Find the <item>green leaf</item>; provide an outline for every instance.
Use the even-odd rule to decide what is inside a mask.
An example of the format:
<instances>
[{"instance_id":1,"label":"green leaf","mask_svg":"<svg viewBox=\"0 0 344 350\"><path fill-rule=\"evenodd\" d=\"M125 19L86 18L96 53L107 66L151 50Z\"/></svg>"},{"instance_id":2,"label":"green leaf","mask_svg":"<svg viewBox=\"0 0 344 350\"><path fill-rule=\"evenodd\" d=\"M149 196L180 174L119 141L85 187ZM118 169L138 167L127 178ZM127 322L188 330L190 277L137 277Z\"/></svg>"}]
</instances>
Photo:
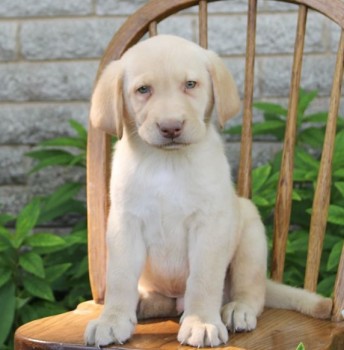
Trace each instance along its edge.
<instances>
[{"instance_id":1,"label":"green leaf","mask_svg":"<svg viewBox=\"0 0 344 350\"><path fill-rule=\"evenodd\" d=\"M33 252L29 252L22 254L19 259L19 264L25 271L29 272L38 277L44 278L45 274L43 262L41 256Z\"/></svg>"},{"instance_id":2,"label":"green leaf","mask_svg":"<svg viewBox=\"0 0 344 350\"><path fill-rule=\"evenodd\" d=\"M321 163L317 160L315 158L305 151L298 147L295 152L295 167L303 169L313 170L318 171L320 164Z\"/></svg>"},{"instance_id":3,"label":"green leaf","mask_svg":"<svg viewBox=\"0 0 344 350\"><path fill-rule=\"evenodd\" d=\"M254 135L263 135L268 134L273 135L279 138L281 137L281 133L284 131L285 125L285 121L275 120L273 121L269 121L261 123L257 123L253 125L252 130Z\"/></svg>"},{"instance_id":4,"label":"green leaf","mask_svg":"<svg viewBox=\"0 0 344 350\"><path fill-rule=\"evenodd\" d=\"M20 213L17 219L16 224L16 230L14 239L15 243L15 247L19 247L25 237L35 226L38 220L40 212L40 201L38 198L34 198Z\"/></svg>"},{"instance_id":5,"label":"green leaf","mask_svg":"<svg viewBox=\"0 0 344 350\"><path fill-rule=\"evenodd\" d=\"M50 149L48 150L39 150L30 152L25 155L35 159L39 160L38 164L32 169L31 169L30 173L36 172L46 167L51 166L70 166L74 160L76 156L71 153L66 151L55 149Z\"/></svg>"},{"instance_id":6,"label":"green leaf","mask_svg":"<svg viewBox=\"0 0 344 350\"><path fill-rule=\"evenodd\" d=\"M68 137L58 137L60 138L56 138L44 141L39 144L41 146L53 146L68 147L72 147L84 150L85 149L86 149L86 141L78 138Z\"/></svg>"},{"instance_id":7,"label":"green leaf","mask_svg":"<svg viewBox=\"0 0 344 350\"><path fill-rule=\"evenodd\" d=\"M328 217L328 222L338 225L340 225L344 226L344 208L341 207L333 204L329 206Z\"/></svg>"},{"instance_id":8,"label":"green leaf","mask_svg":"<svg viewBox=\"0 0 344 350\"><path fill-rule=\"evenodd\" d=\"M292 200L298 201L302 201L302 197L300 195L297 190L293 190L292 193Z\"/></svg>"},{"instance_id":9,"label":"green leaf","mask_svg":"<svg viewBox=\"0 0 344 350\"><path fill-rule=\"evenodd\" d=\"M31 298L23 298L17 297L16 300L16 310L20 310L22 308L30 302Z\"/></svg>"},{"instance_id":10,"label":"green leaf","mask_svg":"<svg viewBox=\"0 0 344 350\"><path fill-rule=\"evenodd\" d=\"M306 115L304 121L308 123L316 123L325 124L327 121L328 116L328 112L317 112L319 113L309 114L311 115Z\"/></svg>"},{"instance_id":11,"label":"green leaf","mask_svg":"<svg viewBox=\"0 0 344 350\"><path fill-rule=\"evenodd\" d=\"M12 272L10 270L4 269L0 269L0 288L4 286L7 282L9 282L12 276Z\"/></svg>"},{"instance_id":12,"label":"green leaf","mask_svg":"<svg viewBox=\"0 0 344 350\"><path fill-rule=\"evenodd\" d=\"M8 223L9 222L14 220L14 217L12 215L6 214L0 214L0 226L2 226Z\"/></svg>"},{"instance_id":13,"label":"green leaf","mask_svg":"<svg viewBox=\"0 0 344 350\"><path fill-rule=\"evenodd\" d=\"M86 245L87 243L87 231L85 230L79 230L81 231L76 231L71 233L71 234L65 236L64 238L68 246L71 246L75 244L81 244Z\"/></svg>"},{"instance_id":14,"label":"green leaf","mask_svg":"<svg viewBox=\"0 0 344 350\"><path fill-rule=\"evenodd\" d=\"M304 183L309 182L316 181L318 173L317 170L310 170L306 169L296 168L293 172L293 179L295 182L299 182Z\"/></svg>"},{"instance_id":15,"label":"green leaf","mask_svg":"<svg viewBox=\"0 0 344 350\"><path fill-rule=\"evenodd\" d=\"M67 311L67 309L62 305L54 303L47 301L40 301L39 303L35 303L34 305L35 311L37 316L34 318L41 318L56 315Z\"/></svg>"},{"instance_id":16,"label":"green leaf","mask_svg":"<svg viewBox=\"0 0 344 350\"><path fill-rule=\"evenodd\" d=\"M53 253L60 252L62 258L64 256L64 252L68 247L64 244L60 244L62 245L58 245L47 247L48 246L42 247L33 247L32 250L33 251L38 254L41 255L48 255Z\"/></svg>"},{"instance_id":17,"label":"green leaf","mask_svg":"<svg viewBox=\"0 0 344 350\"><path fill-rule=\"evenodd\" d=\"M3 251L0 255L0 264L1 268L6 269L4 270L9 270L13 271L15 268L17 257L17 249L13 248L12 248L5 251Z\"/></svg>"},{"instance_id":18,"label":"green leaf","mask_svg":"<svg viewBox=\"0 0 344 350\"><path fill-rule=\"evenodd\" d=\"M296 349L297 350L306 350L303 343L302 342L300 343L299 344Z\"/></svg>"},{"instance_id":19,"label":"green leaf","mask_svg":"<svg viewBox=\"0 0 344 350\"><path fill-rule=\"evenodd\" d=\"M25 306L24 304L19 315L21 324L27 323L31 321L39 318L39 316L36 310L36 305L32 306L28 303ZM30 299L32 299L31 297Z\"/></svg>"},{"instance_id":20,"label":"green leaf","mask_svg":"<svg viewBox=\"0 0 344 350\"><path fill-rule=\"evenodd\" d=\"M278 104L266 102L256 102L253 104L254 108L255 108L269 114L273 114L278 116L282 116L286 117L288 113L288 110L282 106Z\"/></svg>"},{"instance_id":21,"label":"green leaf","mask_svg":"<svg viewBox=\"0 0 344 350\"><path fill-rule=\"evenodd\" d=\"M341 240L334 245L329 256L327 263L327 271L331 271L332 270L336 271L338 266L340 257L342 252L343 246L343 240Z\"/></svg>"},{"instance_id":22,"label":"green leaf","mask_svg":"<svg viewBox=\"0 0 344 350\"><path fill-rule=\"evenodd\" d=\"M344 145L344 130L343 130L338 133L337 134L335 140L335 146L333 158L333 169L335 170L343 168L344 160L344 151L343 153Z\"/></svg>"},{"instance_id":23,"label":"green leaf","mask_svg":"<svg viewBox=\"0 0 344 350\"><path fill-rule=\"evenodd\" d=\"M33 275L28 274L23 276L23 283L25 290L33 296L46 300L50 301L54 301L54 296L51 288L49 283L45 280L40 278Z\"/></svg>"},{"instance_id":24,"label":"green leaf","mask_svg":"<svg viewBox=\"0 0 344 350\"><path fill-rule=\"evenodd\" d=\"M300 131L298 134L298 143L308 145L316 149L322 148L324 140L324 130L320 128L316 127L309 127Z\"/></svg>"},{"instance_id":25,"label":"green leaf","mask_svg":"<svg viewBox=\"0 0 344 350\"><path fill-rule=\"evenodd\" d=\"M344 179L344 169L336 169L333 173L334 177L342 179Z\"/></svg>"},{"instance_id":26,"label":"green leaf","mask_svg":"<svg viewBox=\"0 0 344 350\"><path fill-rule=\"evenodd\" d=\"M86 166L86 154L82 153L83 154L75 155L73 160L71 161L70 166L82 166L82 167Z\"/></svg>"},{"instance_id":27,"label":"green leaf","mask_svg":"<svg viewBox=\"0 0 344 350\"><path fill-rule=\"evenodd\" d=\"M60 205L65 203L72 198L77 195L84 186L80 183L66 183L55 190L51 195L47 197L45 202L44 203L44 211L48 211L59 206Z\"/></svg>"},{"instance_id":28,"label":"green leaf","mask_svg":"<svg viewBox=\"0 0 344 350\"><path fill-rule=\"evenodd\" d=\"M4 344L13 326L14 319L15 313L16 302L15 295L15 286L11 281L0 288L0 313L1 317L0 328L0 345Z\"/></svg>"},{"instance_id":29,"label":"green leaf","mask_svg":"<svg viewBox=\"0 0 344 350\"><path fill-rule=\"evenodd\" d=\"M334 184L335 186L342 196L344 196L344 182L335 182Z\"/></svg>"},{"instance_id":30,"label":"green leaf","mask_svg":"<svg viewBox=\"0 0 344 350\"><path fill-rule=\"evenodd\" d=\"M257 195L253 195L252 200L256 206L261 207L267 207L271 205L271 202L264 197Z\"/></svg>"},{"instance_id":31,"label":"green leaf","mask_svg":"<svg viewBox=\"0 0 344 350\"><path fill-rule=\"evenodd\" d=\"M224 134L235 135L240 135L242 131L242 126L240 125L234 125L236 126L232 126L224 130L223 131Z\"/></svg>"},{"instance_id":32,"label":"green leaf","mask_svg":"<svg viewBox=\"0 0 344 350\"><path fill-rule=\"evenodd\" d=\"M48 267L46 269L47 280L50 282L52 282L54 281L63 275L72 265L71 263L62 263L64 264L60 264Z\"/></svg>"},{"instance_id":33,"label":"green leaf","mask_svg":"<svg viewBox=\"0 0 344 350\"><path fill-rule=\"evenodd\" d=\"M52 159L56 157L63 156L69 157L73 156L71 153L64 150L58 149L38 149L40 150L36 150L26 153L26 155L34 159L41 161L52 158Z\"/></svg>"},{"instance_id":34,"label":"green leaf","mask_svg":"<svg viewBox=\"0 0 344 350\"><path fill-rule=\"evenodd\" d=\"M302 255L306 256L306 255L308 248L308 243L309 237L308 232L301 230L290 233L288 238L287 245L287 253L295 253L299 255L301 254Z\"/></svg>"},{"instance_id":35,"label":"green leaf","mask_svg":"<svg viewBox=\"0 0 344 350\"><path fill-rule=\"evenodd\" d=\"M60 187L51 195L46 198L42 207L42 211L39 219L39 223L48 222L53 220L66 214L74 213L78 213L85 214L86 210L83 202L73 199L80 191L84 186L83 184L79 183L66 183Z\"/></svg>"},{"instance_id":36,"label":"green leaf","mask_svg":"<svg viewBox=\"0 0 344 350\"><path fill-rule=\"evenodd\" d=\"M84 126L80 123L73 119L69 121L69 123L71 126L77 133L81 139L86 141L87 139L87 132Z\"/></svg>"},{"instance_id":37,"label":"green leaf","mask_svg":"<svg viewBox=\"0 0 344 350\"><path fill-rule=\"evenodd\" d=\"M63 245L65 245L65 240L62 238L60 236L48 233L38 233L31 236L26 239L26 243L32 247L53 247Z\"/></svg>"},{"instance_id":38,"label":"green leaf","mask_svg":"<svg viewBox=\"0 0 344 350\"><path fill-rule=\"evenodd\" d=\"M10 234L6 229L0 228L0 252L3 252L8 250L12 248L14 248L12 243L10 239Z\"/></svg>"},{"instance_id":39,"label":"green leaf","mask_svg":"<svg viewBox=\"0 0 344 350\"><path fill-rule=\"evenodd\" d=\"M268 179L270 175L271 171L271 166L268 164L260 167L256 168L252 171L253 183L253 187L252 189L253 193L257 193L264 185Z\"/></svg>"},{"instance_id":40,"label":"green leaf","mask_svg":"<svg viewBox=\"0 0 344 350\"><path fill-rule=\"evenodd\" d=\"M292 265L290 261L287 261L288 265L288 269L285 271L283 279L284 283L291 285L298 286L302 285L303 279L304 279L304 275L301 270L300 268L304 263L304 258L303 260L302 257L293 256L294 261L292 261L293 265Z\"/></svg>"},{"instance_id":41,"label":"green leaf","mask_svg":"<svg viewBox=\"0 0 344 350\"><path fill-rule=\"evenodd\" d=\"M324 243L324 248L327 250L331 250L334 245L338 243L339 239L341 240L338 236L333 234L327 233L326 232Z\"/></svg>"},{"instance_id":42,"label":"green leaf","mask_svg":"<svg viewBox=\"0 0 344 350\"><path fill-rule=\"evenodd\" d=\"M45 211L43 211L39 219L39 223L43 223L49 222L53 220L66 214L76 213L84 215L86 211L84 203L80 201L72 199L69 200L69 201L65 203L61 203L60 205Z\"/></svg>"},{"instance_id":43,"label":"green leaf","mask_svg":"<svg viewBox=\"0 0 344 350\"><path fill-rule=\"evenodd\" d=\"M320 281L317 287L317 292L322 295L327 296L331 296L335 283L336 276L334 275L336 274L331 274L333 275L327 276Z\"/></svg>"},{"instance_id":44,"label":"green leaf","mask_svg":"<svg viewBox=\"0 0 344 350\"><path fill-rule=\"evenodd\" d=\"M80 262L77 267L77 268L73 274L73 279L75 279L79 278L84 275L87 274L88 270L88 258L86 255Z\"/></svg>"},{"instance_id":45,"label":"green leaf","mask_svg":"<svg viewBox=\"0 0 344 350\"><path fill-rule=\"evenodd\" d=\"M307 92L301 88L299 96L298 109L299 114L303 115L306 110L309 106L312 101L314 100L318 93L317 90L309 91L311 92Z\"/></svg>"}]
</instances>

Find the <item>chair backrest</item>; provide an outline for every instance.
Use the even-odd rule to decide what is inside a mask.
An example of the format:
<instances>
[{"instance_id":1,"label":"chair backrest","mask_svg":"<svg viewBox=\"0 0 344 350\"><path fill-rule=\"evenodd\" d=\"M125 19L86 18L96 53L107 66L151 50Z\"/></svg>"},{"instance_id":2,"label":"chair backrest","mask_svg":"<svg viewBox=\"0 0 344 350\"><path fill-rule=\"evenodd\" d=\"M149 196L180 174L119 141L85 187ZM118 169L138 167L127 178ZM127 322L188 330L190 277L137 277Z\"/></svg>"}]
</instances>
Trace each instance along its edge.
<instances>
[{"instance_id":1,"label":"chair backrest","mask_svg":"<svg viewBox=\"0 0 344 350\"><path fill-rule=\"evenodd\" d=\"M326 16L340 27L342 33L339 41L324 143L313 204L309 237L309 243L305 282L305 288L312 291L316 289L330 198L331 170L343 72L344 50L344 3L340 0L275 0L281 2L286 2L298 5L298 18L290 87L288 112L275 210L271 275L274 280L281 281L283 276L286 247L290 221L292 198L294 154L297 119L297 111L307 18L307 13L312 9ZM103 132L89 125L87 172L88 227L89 241L89 264L91 285L94 300L99 303L103 302L105 290L106 252L105 240L106 224L109 205L108 189L109 184L111 149L111 137ZM99 67L97 77L111 61L119 58L130 47L136 43L146 34L157 35L159 22L178 11L197 5L199 13L199 43L203 48L208 46L207 6L210 1L202 0L151 0L133 15L129 17L112 39L103 56ZM258 0L247 0L248 5L247 20L247 33L245 79L243 106L243 124L241 140L241 150L237 189L241 196L250 197L251 191L252 137L252 107L253 99L257 6ZM344 308L344 250L343 248L334 291L333 320L341 320L341 312Z\"/></svg>"}]
</instances>

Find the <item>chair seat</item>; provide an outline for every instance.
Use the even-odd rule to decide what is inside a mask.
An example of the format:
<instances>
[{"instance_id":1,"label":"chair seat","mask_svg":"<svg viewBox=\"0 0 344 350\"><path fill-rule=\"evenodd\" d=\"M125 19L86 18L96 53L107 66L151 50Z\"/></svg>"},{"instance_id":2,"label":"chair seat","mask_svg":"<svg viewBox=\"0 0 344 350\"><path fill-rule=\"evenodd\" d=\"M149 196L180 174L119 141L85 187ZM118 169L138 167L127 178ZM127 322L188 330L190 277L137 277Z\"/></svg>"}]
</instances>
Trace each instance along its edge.
<instances>
[{"instance_id":1,"label":"chair seat","mask_svg":"<svg viewBox=\"0 0 344 350\"><path fill-rule=\"evenodd\" d=\"M254 332L230 335L228 344L219 348L230 350L267 350L271 349L278 350L295 350L299 343L303 342L307 350L344 350L344 322L338 323L315 319L291 311L272 309L266 309L259 319L257 328ZM91 300L80 304L74 311L30 322L20 327L16 332L16 350L34 349L39 350L54 350L99 349L95 347L86 347L83 343L83 334L88 321L97 317L103 306L96 304ZM160 319L141 322L137 325L135 333L129 342L119 346L113 345L106 348L113 349L158 349L171 350L187 348L192 349L187 346L181 346L176 340L179 324L177 319Z\"/></svg>"}]
</instances>

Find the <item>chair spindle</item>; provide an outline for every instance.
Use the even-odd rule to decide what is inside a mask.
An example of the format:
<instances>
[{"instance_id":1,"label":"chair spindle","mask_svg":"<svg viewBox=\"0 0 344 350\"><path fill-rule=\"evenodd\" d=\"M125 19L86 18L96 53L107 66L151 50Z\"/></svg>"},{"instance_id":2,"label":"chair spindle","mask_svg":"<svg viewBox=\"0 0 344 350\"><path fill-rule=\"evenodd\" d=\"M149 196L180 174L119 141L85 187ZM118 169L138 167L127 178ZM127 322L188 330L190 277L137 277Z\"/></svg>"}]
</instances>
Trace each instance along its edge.
<instances>
[{"instance_id":1,"label":"chair spindle","mask_svg":"<svg viewBox=\"0 0 344 350\"><path fill-rule=\"evenodd\" d=\"M154 21L150 23L149 26L149 35L150 37L155 36L158 34L157 29L157 23L158 22Z\"/></svg>"},{"instance_id":2,"label":"chair spindle","mask_svg":"<svg viewBox=\"0 0 344 350\"><path fill-rule=\"evenodd\" d=\"M105 239L106 235L107 218L109 207L109 183L101 180L110 178L111 138L102 131L94 128L90 124L88 133L87 156L87 163L91 162L91 159L98 159L100 167L87 167L87 192L88 230L88 241L89 273L93 299L97 303L103 303L104 299L105 291L106 259L107 252Z\"/></svg>"},{"instance_id":3,"label":"chair spindle","mask_svg":"<svg viewBox=\"0 0 344 350\"><path fill-rule=\"evenodd\" d=\"M298 20L292 71L290 96L284 143L282 157L281 168L278 185L278 192L276 200L274 223L274 232L272 262L272 278L277 281L282 281L283 277L287 239L289 230L290 219L292 199L293 179L294 154L296 134L298 101L302 67L302 63L307 16L307 7L300 4L298 15Z\"/></svg>"},{"instance_id":4,"label":"chair spindle","mask_svg":"<svg viewBox=\"0 0 344 350\"><path fill-rule=\"evenodd\" d=\"M207 4L208 4L206 0L200 0L199 5L199 42L200 46L206 49L207 49L208 45L208 19Z\"/></svg>"},{"instance_id":5,"label":"chair spindle","mask_svg":"<svg viewBox=\"0 0 344 350\"><path fill-rule=\"evenodd\" d=\"M245 77L244 103L243 118L243 123L241 139L241 143L240 160L238 174L238 182L237 189L240 196L248 198L251 196L251 178L252 156L252 110L254 86L254 70L255 58L256 34L257 0L250 0L248 7L246 54Z\"/></svg>"},{"instance_id":6,"label":"chair spindle","mask_svg":"<svg viewBox=\"0 0 344 350\"><path fill-rule=\"evenodd\" d=\"M344 316L342 313L344 310L344 297L343 293L344 287L344 246L343 246L339 265L337 273L337 276L334 291L334 300L333 298L334 305L332 313L332 321L343 321Z\"/></svg>"},{"instance_id":7,"label":"chair spindle","mask_svg":"<svg viewBox=\"0 0 344 350\"><path fill-rule=\"evenodd\" d=\"M344 31L342 31L340 42L338 50L331 95L331 99L328 116L319 172L316 187L313 204L310 231L306 272L305 279L305 288L314 291L316 290L322 250L326 227L330 199L331 185L331 171L336 132L336 125L341 94L341 90L343 75L344 45Z\"/></svg>"}]
</instances>

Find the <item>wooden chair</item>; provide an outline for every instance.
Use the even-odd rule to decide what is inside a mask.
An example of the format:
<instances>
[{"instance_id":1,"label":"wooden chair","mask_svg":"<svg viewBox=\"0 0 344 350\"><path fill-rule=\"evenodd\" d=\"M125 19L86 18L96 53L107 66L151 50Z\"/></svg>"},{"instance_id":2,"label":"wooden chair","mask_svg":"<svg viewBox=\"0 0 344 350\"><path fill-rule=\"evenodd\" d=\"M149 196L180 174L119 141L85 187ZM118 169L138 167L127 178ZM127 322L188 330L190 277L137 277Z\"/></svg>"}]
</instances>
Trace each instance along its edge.
<instances>
[{"instance_id":1,"label":"wooden chair","mask_svg":"<svg viewBox=\"0 0 344 350\"><path fill-rule=\"evenodd\" d=\"M344 50L344 3L339 0L278 0L298 5L299 10L290 92L289 107L275 213L275 226L272 265L272 278L281 282L283 272L291 206L293 158L296 129L297 107L307 15L308 10L312 9L328 17L342 29L339 45L331 95L326 133L313 207L305 283L305 288L314 291L316 287L322 247L325 231L330 192L331 163L343 72ZM111 146L110 137L101 131L94 129L90 126L88 144L87 194L88 202L89 255L90 277L94 301L83 303L77 307L75 311L34 321L24 325L17 330L15 337L15 350L44 349L56 350L87 349L83 344L83 333L88 321L97 317L102 307L105 287L106 256L105 237L106 223L108 208L108 186ZM266 310L259 319L257 329L250 333L232 335L225 349L274 350L294 350L299 342L303 342L307 350L330 349L344 349L344 324L341 312L344 308L344 249L343 249L334 292L334 306L331 321L313 319L294 312L282 310ZM199 42L202 47L207 47L207 0L154 0L149 2L129 18L112 39L101 60L98 75L109 62L120 57L124 51L137 42L146 34L157 35L158 22L179 11L195 5L199 6ZM238 181L238 191L242 196L249 197L251 185L252 107L257 6L257 0L248 0L247 44L242 142ZM173 319L151 321L138 324L134 337L126 344L109 348L148 349L177 349L181 347L176 340L178 321Z\"/></svg>"}]
</instances>

